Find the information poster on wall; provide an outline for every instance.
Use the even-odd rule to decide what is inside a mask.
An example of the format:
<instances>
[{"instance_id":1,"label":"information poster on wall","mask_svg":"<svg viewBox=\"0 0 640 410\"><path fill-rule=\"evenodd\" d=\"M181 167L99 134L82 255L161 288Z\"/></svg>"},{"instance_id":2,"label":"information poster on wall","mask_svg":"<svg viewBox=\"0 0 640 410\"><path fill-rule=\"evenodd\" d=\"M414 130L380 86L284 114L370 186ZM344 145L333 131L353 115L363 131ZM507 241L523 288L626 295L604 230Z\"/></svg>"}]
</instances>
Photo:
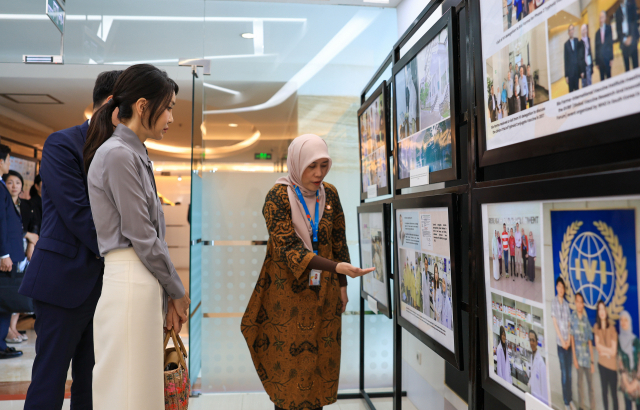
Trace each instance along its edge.
<instances>
[{"instance_id":1,"label":"information poster on wall","mask_svg":"<svg viewBox=\"0 0 640 410\"><path fill-rule=\"evenodd\" d=\"M454 352L453 316L451 287L452 283L448 214L448 207L436 208L401 209L396 212L398 237L396 245L398 249L397 272L399 277L400 303L400 312L402 317L449 350Z\"/></svg>"},{"instance_id":2,"label":"information poster on wall","mask_svg":"<svg viewBox=\"0 0 640 410\"><path fill-rule=\"evenodd\" d=\"M640 350L638 288L638 262L639 246L638 213L640 209L640 197L553 201L491 204L482 206L485 284L487 305L489 376L522 399L529 393L550 407L561 410L572 403L575 408L604 409L627 398L637 397L638 376L635 364Z\"/></svg>"},{"instance_id":3,"label":"information poster on wall","mask_svg":"<svg viewBox=\"0 0 640 410\"><path fill-rule=\"evenodd\" d=\"M34 182L36 174L36 164L35 160L29 160L12 156L10 157L11 163L10 169L20 173L24 180L24 184L23 189L24 192L29 192L30 189Z\"/></svg>"},{"instance_id":4,"label":"information poster on wall","mask_svg":"<svg viewBox=\"0 0 640 410\"><path fill-rule=\"evenodd\" d=\"M581 0L520 0L516 1L482 0L480 4L483 58L486 131L486 149L491 150L633 114L640 112L640 70L638 66L638 11L635 1Z\"/></svg>"},{"instance_id":5,"label":"information poster on wall","mask_svg":"<svg viewBox=\"0 0 640 410\"><path fill-rule=\"evenodd\" d=\"M363 270L375 266L375 271L363 276L363 290L369 295L385 306L389 307L388 294L388 279L386 269L386 262L384 229L383 212L376 212L374 213L359 213L361 262Z\"/></svg>"}]
</instances>

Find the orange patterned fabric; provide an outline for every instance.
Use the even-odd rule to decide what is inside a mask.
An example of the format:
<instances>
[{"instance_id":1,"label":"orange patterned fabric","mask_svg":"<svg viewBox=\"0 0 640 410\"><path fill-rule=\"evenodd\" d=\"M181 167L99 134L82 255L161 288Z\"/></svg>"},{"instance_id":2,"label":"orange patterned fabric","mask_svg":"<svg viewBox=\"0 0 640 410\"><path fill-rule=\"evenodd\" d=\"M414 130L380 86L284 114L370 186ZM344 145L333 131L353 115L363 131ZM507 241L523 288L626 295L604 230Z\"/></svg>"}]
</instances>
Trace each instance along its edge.
<instances>
[{"instance_id":1,"label":"orange patterned fabric","mask_svg":"<svg viewBox=\"0 0 640 410\"><path fill-rule=\"evenodd\" d=\"M287 410L307 410L319 408L336 402L340 369L341 341L341 312L342 306L338 274L322 271L320 286L309 286L310 270L306 267L315 254L305 248L302 241L295 233L291 216L291 209L286 186L277 184L271 189L267 196L263 211L269 233L266 257L259 277L241 323L241 330L245 338L258 374L266 391L275 405ZM324 183L327 198L319 229L319 256L339 262L350 262L345 232L345 219L336 188L328 183Z\"/></svg>"}]
</instances>

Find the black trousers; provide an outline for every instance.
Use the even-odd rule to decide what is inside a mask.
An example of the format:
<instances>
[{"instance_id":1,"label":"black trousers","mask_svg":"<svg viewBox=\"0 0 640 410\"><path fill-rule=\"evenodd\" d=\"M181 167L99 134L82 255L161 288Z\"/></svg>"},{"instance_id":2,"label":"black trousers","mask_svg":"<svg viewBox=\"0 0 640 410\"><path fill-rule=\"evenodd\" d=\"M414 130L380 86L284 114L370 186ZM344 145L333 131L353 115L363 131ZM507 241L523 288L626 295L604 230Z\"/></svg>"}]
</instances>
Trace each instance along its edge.
<instances>
[{"instance_id":1,"label":"black trousers","mask_svg":"<svg viewBox=\"0 0 640 410\"><path fill-rule=\"evenodd\" d=\"M102 289L102 278L100 278L86 301L77 308L69 309L34 300L36 319L34 327L37 335L36 344L36 357L33 365L31 382L27 394L24 410L58 410L62 408L65 392L65 387L69 366L72 361L71 408L75 410L89 410L93 409L92 396L92 371L94 366L93 319L98 300Z\"/></svg>"},{"instance_id":2,"label":"black trousers","mask_svg":"<svg viewBox=\"0 0 640 410\"><path fill-rule=\"evenodd\" d=\"M601 81L602 81L608 78L611 78L611 67L608 61L607 63L600 64L599 67Z\"/></svg>"},{"instance_id":3,"label":"black trousers","mask_svg":"<svg viewBox=\"0 0 640 410\"><path fill-rule=\"evenodd\" d=\"M625 67L625 71L632 69L638 68L638 57L637 42L632 42L630 46L621 45L623 55L623 59Z\"/></svg>"},{"instance_id":4,"label":"black trousers","mask_svg":"<svg viewBox=\"0 0 640 410\"><path fill-rule=\"evenodd\" d=\"M600 376L602 390L604 409L607 410L609 409L609 402L608 393L610 390L613 404L612 410L618 410L618 406L617 385L618 380L617 371L608 369L599 364L598 365Z\"/></svg>"},{"instance_id":5,"label":"black trousers","mask_svg":"<svg viewBox=\"0 0 640 410\"><path fill-rule=\"evenodd\" d=\"M579 75L573 75L575 76L570 76L568 77L569 81L568 84L569 88L569 92L572 92L579 89L580 77Z\"/></svg>"},{"instance_id":6,"label":"black trousers","mask_svg":"<svg viewBox=\"0 0 640 410\"><path fill-rule=\"evenodd\" d=\"M0 350L3 351L7 349L7 345L5 339L7 336L10 325L10 321L12 314L10 313L0 313Z\"/></svg>"}]
</instances>

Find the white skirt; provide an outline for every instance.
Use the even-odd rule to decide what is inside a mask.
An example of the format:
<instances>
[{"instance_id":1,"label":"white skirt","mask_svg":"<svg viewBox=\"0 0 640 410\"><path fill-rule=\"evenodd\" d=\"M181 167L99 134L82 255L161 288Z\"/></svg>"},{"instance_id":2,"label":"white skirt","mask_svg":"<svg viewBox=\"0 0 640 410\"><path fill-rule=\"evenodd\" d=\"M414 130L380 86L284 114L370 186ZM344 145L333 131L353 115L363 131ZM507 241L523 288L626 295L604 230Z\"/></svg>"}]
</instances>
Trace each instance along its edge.
<instances>
[{"instance_id":1,"label":"white skirt","mask_svg":"<svg viewBox=\"0 0 640 410\"><path fill-rule=\"evenodd\" d=\"M499 264L499 260L498 258L494 256L493 259L493 275L495 280L499 280L500 279Z\"/></svg>"},{"instance_id":2,"label":"white skirt","mask_svg":"<svg viewBox=\"0 0 640 410\"><path fill-rule=\"evenodd\" d=\"M162 304L163 289L157 280L139 259L133 248L110 251L105 257L105 268L102 292L98 302L93 323L94 335L95 366L93 372L93 410L164 410L163 347L163 327Z\"/></svg>"}]
</instances>

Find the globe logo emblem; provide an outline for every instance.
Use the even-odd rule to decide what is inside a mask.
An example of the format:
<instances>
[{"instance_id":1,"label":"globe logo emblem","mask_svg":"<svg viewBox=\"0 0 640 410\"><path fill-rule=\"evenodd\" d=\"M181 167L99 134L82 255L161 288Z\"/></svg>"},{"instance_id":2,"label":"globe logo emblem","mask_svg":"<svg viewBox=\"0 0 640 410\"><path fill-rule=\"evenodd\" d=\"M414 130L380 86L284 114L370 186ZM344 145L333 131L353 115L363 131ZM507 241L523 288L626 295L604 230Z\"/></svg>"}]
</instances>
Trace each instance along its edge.
<instances>
[{"instance_id":1,"label":"globe logo emblem","mask_svg":"<svg viewBox=\"0 0 640 410\"><path fill-rule=\"evenodd\" d=\"M582 293L586 309L595 309L598 301L603 300L607 306L615 290L614 261L610 250L604 239L595 232L584 232L576 237L571 246L569 254L569 274L572 288L575 293Z\"/></svg>"}]
</instances>

